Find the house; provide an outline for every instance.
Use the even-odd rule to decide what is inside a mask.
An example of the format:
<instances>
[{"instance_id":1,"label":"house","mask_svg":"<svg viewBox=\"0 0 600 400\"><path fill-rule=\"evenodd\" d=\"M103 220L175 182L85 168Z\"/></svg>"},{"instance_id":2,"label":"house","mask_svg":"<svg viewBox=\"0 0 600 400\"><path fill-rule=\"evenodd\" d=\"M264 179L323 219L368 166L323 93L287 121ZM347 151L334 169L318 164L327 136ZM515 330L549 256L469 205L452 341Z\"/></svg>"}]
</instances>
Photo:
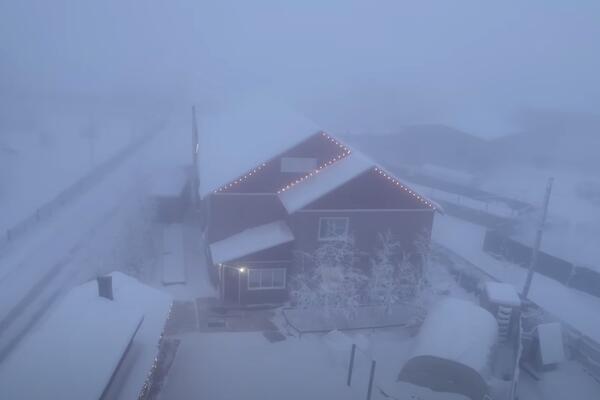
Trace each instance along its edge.
<instances>
[{"instance_id":1,"label":"house","mask_svg":"<svg viewBox=\"0 0 600 400\"><path fill-rule=\"evenodd\" d=\"M242 305L281 303L287 299L287 283L293 272L311 259L305 256L315 251L322 243L352 236L356 248L365 254L373 250L379 234L390 230L402 244L407 254L415 254L417 239L429 240L435 211L439 209L436 204L413 190L371 159L345 144L340 139L321 130L308 120L277 105L253 104L205 123L202 133L199 173L199 188L206 225L207 252L213 267L210 275L219 282L221 297L225 302Z\"/></svg>"},{"instance_id":2,"label":"house","mask_svg":"<svg viewBox=\"0 0 600 400\"><path fill-rule=\"evenodd\" d=\"M155 367L164 328L170 312L171 297L118 271L109 275L73 288L56 304L7 356L0 365L0 399L136 399L142 394Z\"/></svg>"}]
</instances>

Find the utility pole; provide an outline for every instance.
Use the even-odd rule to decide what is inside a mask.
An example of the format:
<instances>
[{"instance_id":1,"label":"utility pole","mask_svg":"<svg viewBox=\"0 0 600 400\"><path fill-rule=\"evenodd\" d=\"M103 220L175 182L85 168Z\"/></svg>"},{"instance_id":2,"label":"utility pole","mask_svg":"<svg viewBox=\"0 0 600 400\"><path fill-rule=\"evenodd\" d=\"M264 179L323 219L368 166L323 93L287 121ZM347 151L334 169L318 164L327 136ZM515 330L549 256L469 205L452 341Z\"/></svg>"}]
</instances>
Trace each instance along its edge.
<instances>
[{"instance_id":1,"label":"utility pole","mask_svg":"<svg viewBox=\"0 0 600 400\"><path fill-rule=\"evenodd\" d=\"M192 208L197 209L199 205L199 176L198 165L199 143L198 129L196 115L196 109L194 105L192 108L192 148L193 168L191 176L191 196Z\"/></svg>"},{"instance_id":2,"label":"utility pole","mask_svg":"<svg viewBox=\"0 0 600 400\"><path fill-rule=\"evenodd\" d=\"M554 178L549 178L546 189L543 208L542 216L536 232L535 244L532 250L532 254L531 258L528 272L522 295L525 300L528 295L530 289L533 276L536 266L538 258L539 249L541 245L543 231L546 221L549 202Z\"/></svg>"}]
</instances>

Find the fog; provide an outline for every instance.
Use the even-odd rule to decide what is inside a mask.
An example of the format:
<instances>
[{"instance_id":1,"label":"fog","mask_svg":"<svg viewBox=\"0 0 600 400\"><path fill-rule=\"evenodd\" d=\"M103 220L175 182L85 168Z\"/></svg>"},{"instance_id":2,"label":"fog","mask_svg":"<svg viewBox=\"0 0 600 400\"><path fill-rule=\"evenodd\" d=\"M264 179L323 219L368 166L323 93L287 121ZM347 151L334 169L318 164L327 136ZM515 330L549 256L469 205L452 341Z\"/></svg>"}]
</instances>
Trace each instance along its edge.
<instances>
[{"instance_id":1,"label":"fog","mask_svg":"<svg viewBox=\"0 0 600 400\"><path fill-rule=\"evenodd\" d=\"M512 114L524 108L593 112L600 99L599 57L600 7L596 1L510 1L488 4L477 1L432 2L385 1L371 2L347 0L289 2L271 1L225 1L213 2L178 0L166 2L112 1L27 1L3 2L0 6L0 28L1 48L0 83L3 109L15 107L14 102L23 98L43 103L67 101L78 103L80 98L145 107L152 105L169 106L214 101L215 97L256 90L272 92L295 104L324 126L338 131L355 133L390 132L402 123L444 122L481 136L497 136L515 131Z\"/></svg>"},{"instance_id":2,"label":"fog","mask_svg":"<svg viewBox=\"0 0 600 400\"><path fill-rule=\"evenodd\" d=\"M596 0L419 0L214 0L0 0L0 399L136 399L320 399L527 400L600 399L600 161L600 2Z\"/></svg>"}]
</instances>

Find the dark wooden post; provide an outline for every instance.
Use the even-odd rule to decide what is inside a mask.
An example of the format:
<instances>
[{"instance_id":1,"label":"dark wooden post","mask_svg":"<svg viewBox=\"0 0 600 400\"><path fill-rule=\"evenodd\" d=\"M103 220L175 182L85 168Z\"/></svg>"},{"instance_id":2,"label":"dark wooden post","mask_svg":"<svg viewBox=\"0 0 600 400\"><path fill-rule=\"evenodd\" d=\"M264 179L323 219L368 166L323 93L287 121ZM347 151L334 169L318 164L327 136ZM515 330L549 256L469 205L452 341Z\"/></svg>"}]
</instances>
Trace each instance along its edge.
<instances>
[{"instance_id":1,"label":"dark wooden post","mask_svg":"<svg viewBox=\"0 0 600 400\"><path fill-rule=\"evenodd\" d=\"M371 366L370 376L369 381L368 390L366 399L369 400L371 399L371 396L374 378L376 365L376 361L374 360L373 359Z\"/></svg>"},{"instance_id":2,"label":"dark wooden post","mask_svg":"<svg viewBox=\"0 0 600 400\"><path fill-rule=\"evenodd\" d=\"M351 386L351 382L354 364L355 355L356 351L356 344L352 344L351 353L349 364L347 380L347 386Z\"/></svg>"}]
</instances>

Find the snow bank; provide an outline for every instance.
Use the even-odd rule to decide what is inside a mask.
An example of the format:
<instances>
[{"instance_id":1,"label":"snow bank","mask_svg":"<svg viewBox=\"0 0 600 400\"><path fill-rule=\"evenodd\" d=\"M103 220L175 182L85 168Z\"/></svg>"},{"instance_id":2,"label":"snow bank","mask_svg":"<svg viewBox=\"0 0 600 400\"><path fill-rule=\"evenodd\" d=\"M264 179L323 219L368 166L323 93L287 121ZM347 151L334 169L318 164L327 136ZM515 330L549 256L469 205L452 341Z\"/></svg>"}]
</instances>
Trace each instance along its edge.
<instances>
[{"instance_id":1,"label":"snow bank","mask_svg":"<svg viewBox=\"0 0 600 400\"><path fill-rule=\"evenodd\" d=\"M223 240L214 243L209 246L214 263L221 263L234 260L241 257L282 244L295 240L293 234L285 221L281 220L247 229L241 232Z\"/></svg>"},{"instance_id":2,"label":"snow bank","mask_svg":"<svg viewBox=\"0 0 600 400\"><path fill-rule=\"evenodd\" d=\"M480 373L486 369L491 350L497 340L498 325L495 319L488 311L474 304L465 301L452 298L446 298L437 303L431 310L426 318L424 323L420 330L413 357L422 356L433 356L457 362L467 366Z\"/></svg>"}]
</instances>

